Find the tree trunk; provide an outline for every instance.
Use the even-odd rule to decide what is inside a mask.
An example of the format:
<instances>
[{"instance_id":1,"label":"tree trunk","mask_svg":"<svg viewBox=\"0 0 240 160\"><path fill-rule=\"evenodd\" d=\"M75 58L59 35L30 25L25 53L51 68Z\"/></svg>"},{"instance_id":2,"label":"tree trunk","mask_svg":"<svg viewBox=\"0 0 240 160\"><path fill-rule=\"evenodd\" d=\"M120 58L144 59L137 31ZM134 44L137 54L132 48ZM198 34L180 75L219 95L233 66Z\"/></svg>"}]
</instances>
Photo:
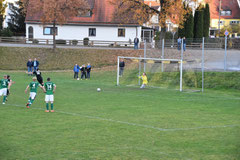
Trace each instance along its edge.
<instances>
[{"instance_id":1,"label":"tree trunk","mask_svg":"<svg viewBox=\"0 0 240 160\"><path fill-rule=\"evenodd\" d=\"M3 22L3 17L4 16L0 15L0 30L2 30Z\"/></svg>"},{"instance_id":2,"label":"tree trunk","mask_svg":"<svg viewBox=\"0 0 240 160\"><path fill-rule=\"evenodd\" d=\"M160 40L165 39L166 29L166 27L161 27L161 29ZM166 23L165 24L166 26Z\"/></svg>"},{"instance_id":3,"label":"tree trunk","mask_svg":"<svg viewBox=\"0 0 240 160\"><path fill-rule=\"evenodd\" d=\"M56 28L55 30L56 26L56 22L54 19L53 24L53 50L55 53L56 49Z\"/></svg>"},{"instance_id":4,"label":"tree trunk","mask_svg":"<svg viewBox=\"0 0 240 160\"><path fill-rule=\"evenodd\" d=\"M160 40L161 40L165 38L166 30L166 21L164 23L163 21L161 25L161 29ZM166 19L166 9L165 11L164 5L166 5L166 1L168 0L160 0L160 4L161 8L160 14L163 14L165 17L164 19Z\"/></svg>"}]
</instances>

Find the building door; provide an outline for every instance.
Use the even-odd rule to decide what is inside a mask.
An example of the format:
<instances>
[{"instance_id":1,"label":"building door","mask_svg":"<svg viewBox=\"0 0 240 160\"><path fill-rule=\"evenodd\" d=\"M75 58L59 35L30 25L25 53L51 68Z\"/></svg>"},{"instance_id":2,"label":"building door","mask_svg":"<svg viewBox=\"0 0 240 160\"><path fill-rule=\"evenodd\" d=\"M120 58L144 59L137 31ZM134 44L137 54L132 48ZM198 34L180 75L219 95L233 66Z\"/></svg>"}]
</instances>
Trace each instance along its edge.
<instances>
[{"instance_id":1,"label":"building door","mask_svg":"<svg viewBox=\"0 0 240 160\"><path fill-rule=\"evenodd\" d=\"M33 39L34 38L33 27L31 25L28 29L28 37L29 39Z\"/></svg>"},{"instance_id":2,"label":"building door","mask_svg":"<svg viewBox=\"0 0 240 160\"><path fill-rule=\"evenodd\" d=\"M146 42L151 43L152 42L153 34L153 30L151 29L143 29L142 32L142 39L143 41L146 40Z\"/></svg>"}]
</instances>

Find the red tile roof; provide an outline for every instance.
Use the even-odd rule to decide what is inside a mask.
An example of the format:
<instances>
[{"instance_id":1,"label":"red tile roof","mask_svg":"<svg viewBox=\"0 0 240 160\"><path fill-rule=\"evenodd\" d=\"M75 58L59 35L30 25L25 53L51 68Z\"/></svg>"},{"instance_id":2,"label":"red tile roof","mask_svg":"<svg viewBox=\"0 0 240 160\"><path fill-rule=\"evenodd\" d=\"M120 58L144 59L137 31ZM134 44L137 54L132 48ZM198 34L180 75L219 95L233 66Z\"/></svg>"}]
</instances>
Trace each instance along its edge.
<instances>
[{"instance_id":1,"label":"red tile roof","mask_svg":"<svg viewBox=\"0 0 240 160\"><path fill-rule=\"evenodd\" d=\"M122 24L122 23L114 21L113 18L114 13L115 9L115 6L109 3L114 0L88 0L88 2L90 6L92 9L92 16L90 17L69 17L67 24L110 24L108 25L115 24ZM37 13L32 16L31 17L28 13L27 15L26 20L27 23L35 22L39 22L41 18L41 13ZM137 23L130 23L132 24L127 24L130 25L137 25ZM30 10L30 9L31 8L27 9Z\"/></svg>"},{"instance_id":2,"label":"red tile roof","mask_svg":"<svg viewBox=\"0 0 240 160\"><path fill-rule=\"evenodd\" d=\"M228 19L240 19L240 10L237 0L222 0L222 5L221 9L224 10L231 10L232 12L233 13L229 16L221 16L221 18ZM210 11L211 19L218 19L219 17L219 8L220 0L211 0L209 4L210 6Z\"/></svg>"},{"instance_id":3,"label":"red tile roof","mask_svg":"<svg viewBox=\"0 0 240 160\"><path fill-rule=\"evenodd\" d=\"M160 7L160 3L155 1L144 1L144 3L150 6L155 7L155 6Z\"/></svg>"}]
</instances>

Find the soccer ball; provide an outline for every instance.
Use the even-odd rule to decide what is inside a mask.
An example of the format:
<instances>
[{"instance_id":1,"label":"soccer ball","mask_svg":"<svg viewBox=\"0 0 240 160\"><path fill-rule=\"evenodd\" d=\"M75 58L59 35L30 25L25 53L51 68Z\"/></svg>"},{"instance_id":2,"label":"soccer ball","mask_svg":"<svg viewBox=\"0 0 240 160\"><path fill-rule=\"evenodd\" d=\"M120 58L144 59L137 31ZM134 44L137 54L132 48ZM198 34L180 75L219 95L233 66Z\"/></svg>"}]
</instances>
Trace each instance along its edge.
<instances>
[{"instance_id":1,"label":"soccer ball","mask_svg":"<svg viewBox=\"0 0 240 160\"><path fill-rule=\"evenodd\" d=\"M100 92L102 90L99 88L97 88L97 91Z\"/></svg>"},{"instance_id":2,"label":"soccer ball","mask_svg":"<svg viewBox=\"0 0 240 160\"><path fill-rule=\"evenodd\" d=\"M79 80L79 78L76 79Z\"/></svg>"}]
</instances>

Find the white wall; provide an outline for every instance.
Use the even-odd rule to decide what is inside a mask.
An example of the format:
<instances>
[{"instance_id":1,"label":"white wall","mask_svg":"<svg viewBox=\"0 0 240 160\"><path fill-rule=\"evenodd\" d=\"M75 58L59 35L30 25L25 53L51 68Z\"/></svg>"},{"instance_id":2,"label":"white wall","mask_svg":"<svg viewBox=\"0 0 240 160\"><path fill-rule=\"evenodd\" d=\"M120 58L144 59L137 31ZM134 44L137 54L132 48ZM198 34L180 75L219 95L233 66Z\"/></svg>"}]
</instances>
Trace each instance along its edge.
<instances>
[{"instance_id":1,"label":"white wall","mask_svg":"<svg viewBox=\"0 0 240 160\"><path fill-rule=\"evenodd\" d=\"M3 24L3 28L7 28L8 26L8 24L7 24L9 20L11 17L8 15L11 14L11 11L9 7L9 3L12 3L16 6L15 2L19 1L17 0L7 0L4 2L8 4L8 5L5 11L5 16L4 14L5 18Z\"/></svg>"},{"instance_id":2,"label":"white wall","mask_svg":"<svg viewBox=\"0 0 240 160\"><path fill-rule=\"evenodd\" d=\"M133 42L133 39L138 35L139 40L141 36L141 27L120 27L100 26L75 26L65 25L63 26L57 26L58 28L58 34L55 39L76 40L82 40L87 37L91 40L110 41L129 41L130 38ZM32 26L34 30L34 39L52 39L52 35L43 35L43 27L42 25L32 24L27 24L26 27L26 36L28 39L28 27ZM96 37L89 37L89 28L96 28ZM118 28L125 28L125 37L118 37ZM45 27L49 27L48 26L45 26ZM53 26L49 26L50 27L52 27Z\"/></svg>"}]
</instances>

